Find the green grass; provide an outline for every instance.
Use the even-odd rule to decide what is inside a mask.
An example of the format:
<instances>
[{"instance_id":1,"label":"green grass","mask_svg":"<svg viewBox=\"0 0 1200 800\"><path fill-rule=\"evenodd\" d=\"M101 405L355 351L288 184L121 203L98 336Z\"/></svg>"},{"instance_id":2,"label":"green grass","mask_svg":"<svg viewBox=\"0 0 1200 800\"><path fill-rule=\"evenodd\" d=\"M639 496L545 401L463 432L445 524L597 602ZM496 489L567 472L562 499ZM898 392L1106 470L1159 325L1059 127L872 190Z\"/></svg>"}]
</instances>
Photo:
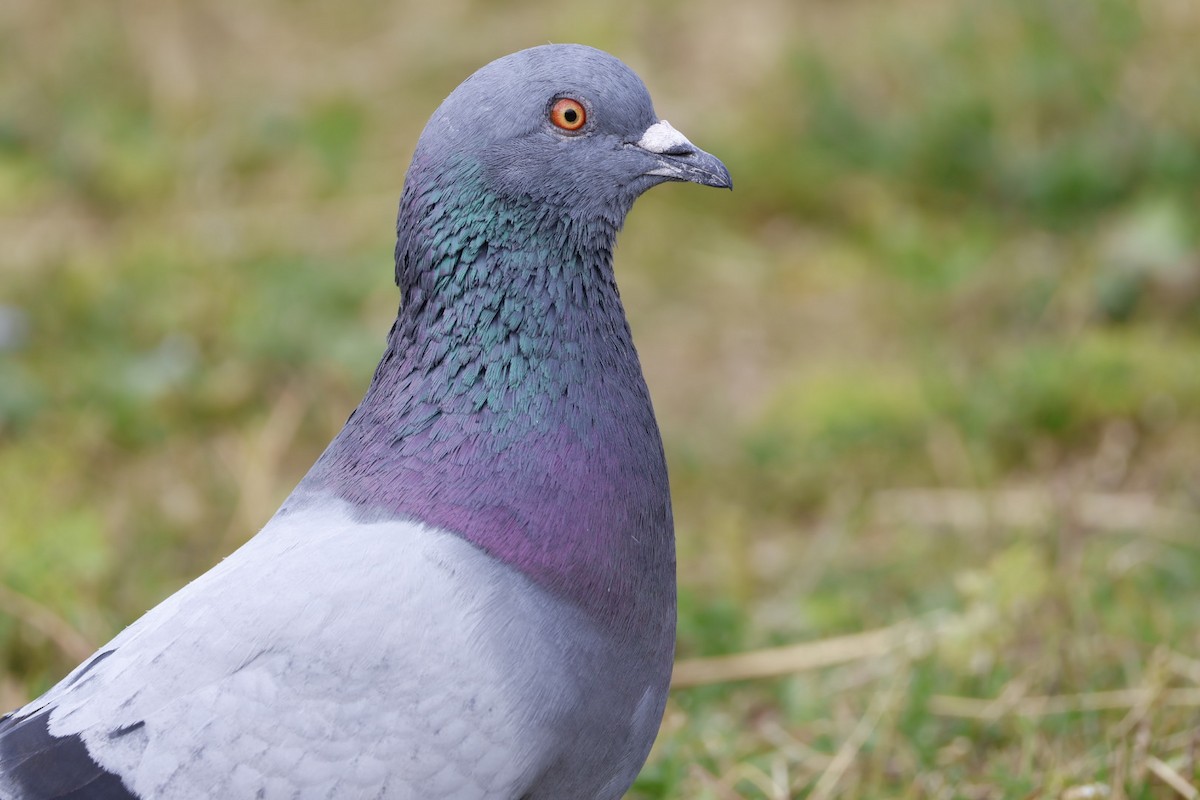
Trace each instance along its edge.
<instances>
[{"instance_id":1,"label":"green grass","mask_svg":"<svg viewBox=\"0 0 1200 800\"><path fill-rule=\"evenodd\" d=\"M254 533L337 430L364 390L397 304L389 263L394 207L413 142L438 100L475 67L504 52L546 41L584 40L622 56L646 78L661 114L728 163L738 188L731 195L685 187L658 188L638 203L620 243L617 270L666 439L678 520L681 660L743 652L913 624L907 646L823 668L676 690L657 746L631 798L1065 797L1098 783L1114 798L1174 798L1160 763L1198 786L1196 693L1200 686L1200 176L1200 10L1173 0L921 0L917 3L691 2L438 7L425 3L49 4L13 0L0 18L0 303L27 324L0 358L0 707L48 688L80 657Z\"/></svg>"}]
</instances>

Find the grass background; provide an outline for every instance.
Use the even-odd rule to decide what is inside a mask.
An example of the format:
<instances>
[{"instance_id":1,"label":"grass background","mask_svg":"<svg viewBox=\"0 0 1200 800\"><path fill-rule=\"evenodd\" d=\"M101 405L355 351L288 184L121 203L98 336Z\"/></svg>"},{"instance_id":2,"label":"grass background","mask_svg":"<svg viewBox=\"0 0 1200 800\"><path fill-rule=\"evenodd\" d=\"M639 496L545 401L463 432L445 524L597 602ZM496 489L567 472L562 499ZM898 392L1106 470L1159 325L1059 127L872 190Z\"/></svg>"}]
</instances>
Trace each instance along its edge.
<instances>
[{"instance_id":1,"label":"grass background","mask_svg":"<svg viewBox=\"0 0 1200 800\"><path fill-rule=\"evenodd\" d=\"M615 52L644 76L662 115L731 167L734 195L675 185L640 200L621 239L616 267L666 439L677 509L681 589L681 660L835 639L837 665L802 669L794 654L762 653L772 677L747 680L726 662L711 683L674 692L660 740L631 798L809 798L1194 797L1200 774L1200 219L1200 5L1188 0L784 0L558 3L415 2L8 0L0 7L0 707L44 690L85 654L255 532L337 430L364 390L397 305L390 260L394 206L416 135L440 99L476 67L503 53L547 41L583 41ZM882 628L881 641L834 638Z\"/></svg>"}]
</instances>

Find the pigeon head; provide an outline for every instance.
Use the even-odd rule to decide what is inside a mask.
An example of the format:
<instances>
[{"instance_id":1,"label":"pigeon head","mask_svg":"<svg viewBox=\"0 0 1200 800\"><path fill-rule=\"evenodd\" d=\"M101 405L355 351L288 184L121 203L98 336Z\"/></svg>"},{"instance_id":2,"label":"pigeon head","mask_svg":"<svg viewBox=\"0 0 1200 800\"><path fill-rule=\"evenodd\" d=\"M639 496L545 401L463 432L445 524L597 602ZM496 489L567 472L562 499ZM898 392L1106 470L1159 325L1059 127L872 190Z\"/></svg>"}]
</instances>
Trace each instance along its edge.
<instances>
[{"instance_id":1,"label":"pigeon head","mask_svg":"<svg viewBox=\"0 0 1200 800\"><path fill-rule=\"evenodd\" d=\"M649 93L640 78L622 62L605 52L581 45L549 45L523 50L492 62L469 77L441 105L423 131L413 163L451 174L465 166L477 168L485 188L504 199L535 203L574 219L603 219L620 225L638 195L653 186L666 181L688 181L713 187L732 187L730 174L720 160L698 148L655 113Z\"/></svg>"}]
</instances>

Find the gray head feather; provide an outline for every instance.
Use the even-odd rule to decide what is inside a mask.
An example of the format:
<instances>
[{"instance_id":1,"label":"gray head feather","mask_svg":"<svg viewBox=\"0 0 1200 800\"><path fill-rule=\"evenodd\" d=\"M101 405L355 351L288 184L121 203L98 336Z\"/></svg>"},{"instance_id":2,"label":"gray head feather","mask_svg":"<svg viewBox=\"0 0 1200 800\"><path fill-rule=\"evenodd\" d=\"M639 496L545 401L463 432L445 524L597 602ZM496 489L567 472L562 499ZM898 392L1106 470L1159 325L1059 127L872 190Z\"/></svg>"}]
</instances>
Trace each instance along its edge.
<instances>
[{"instance_id":1,"label":"gray head feather","mask_svg":"<svg viewBox=\"0 0 1200 800\"><path fill-rule=\"evenodd\" d=\"M684 180L720 187L731 187L730 175L721 162L678 135L674 142L648 149L646 132L659 122L646 86L632 70L610 54L582 45L549 45L523 50L492 62L469 77L440 106L423 131L414 158L414 169L431 168L439 173L465 161L482 167L484 183L497 195L549 204L572 217L602 217L620 223L637 197L648 188L668 180ZM576 132L563 131L549 120L552 103L562 98L576 99L586 110L586 124Z\"/></svg>"}]
</instances>

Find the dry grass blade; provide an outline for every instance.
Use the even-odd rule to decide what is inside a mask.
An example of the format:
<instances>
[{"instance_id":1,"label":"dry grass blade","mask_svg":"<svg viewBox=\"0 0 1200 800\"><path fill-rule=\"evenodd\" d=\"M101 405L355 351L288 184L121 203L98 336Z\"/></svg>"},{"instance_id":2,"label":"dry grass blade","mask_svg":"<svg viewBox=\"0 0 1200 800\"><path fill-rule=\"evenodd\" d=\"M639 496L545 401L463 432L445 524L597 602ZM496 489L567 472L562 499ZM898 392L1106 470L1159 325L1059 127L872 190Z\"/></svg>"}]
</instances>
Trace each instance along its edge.
<instances>
[{"instance_id":1,"label":"dry grass blade","mask_svg":"<svg viewBox=\"0 0 1200 800\"><path fill-rule=\"evenodd\" d=\"M1200 796L1200 791L1168 764L1153 756L1149 756L1146 760L1146 765L1149 771L1172 789L1180 796L1189 800L1197 800Z\"/></svg>"},{"instance_id":2,"label":"dry grass blade","mask_svg":"<svg viewBox=\"0 0 1200 800\"><path fill-rule=\"evenodd\" d=\"M1200 707L1200 689L1172 689L1159 691L1141 688L1127 689L1068 695L1026 697L1008 703L1001 699L984 699L949 696L935 696L930 699L929 710L936 715L973 719L992 720L1004 716L1038 717L1058 714L1125 709L1152 704L1179 707Z\"/></svg>"},{"instance_id":3,"label":"dry grass blade","mask_svg":"<svg viewBox=\"0 0 1200 800\"><path fill-rule=\"evenodd\" d=\"M876 694L865 713L859 720L849 735L842 743L834 757L815 785L809 800L826 800L833 796L837 786L852 765L855 758L891 703L895 690L895 685Z\"/></svg>"},{"instance_id":4,"label":"dry grass blade","mask_svg":"<svg viewBox=\"0 0 1200 800\"><path fill-rule=\"evenodd\" d=\"M920 648L928 638L919 627L910 620L890 627L812 642L716 657L688 659L676 663L672 678L672 688L679 688L779 676L884 656L904 646Z\"/></svg>"}]
</instances>

